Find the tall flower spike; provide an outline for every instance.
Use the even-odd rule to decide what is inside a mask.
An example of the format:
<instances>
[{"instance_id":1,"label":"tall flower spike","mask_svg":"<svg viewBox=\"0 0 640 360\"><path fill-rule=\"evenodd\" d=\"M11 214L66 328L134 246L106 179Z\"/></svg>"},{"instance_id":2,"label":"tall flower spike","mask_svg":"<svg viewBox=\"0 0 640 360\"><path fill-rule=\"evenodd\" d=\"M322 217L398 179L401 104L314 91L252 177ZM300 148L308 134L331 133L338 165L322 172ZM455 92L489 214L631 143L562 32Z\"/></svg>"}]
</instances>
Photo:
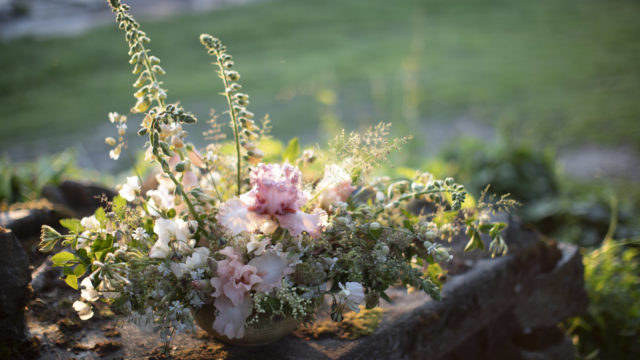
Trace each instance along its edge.
<instances>
[{"instance_id":1,"label":"tall flower spike","mask_svg":"<svg viewBox=\"0 0 640 360\"><path fill-rule=\"evenodd\" d=\"M219 39L207 34L201 34L200 40L207 50L210 55L216 57L216 63L219 68L219 75L223 82L225 89L224 94L227 100L236 146L237 166L237 195L241 194L242 174L242 159L253 165L259 164L265 154L257 148L254 142L258 139L258 128L253 120L254 114L246 109L249 104L249 96L238 91L243 87L237 82L240 78L240 74L236 70L231 70L234 65L232 56L226 52L226 47L221 43Z\"/></svg>"},{"instance_id":2,"label":"tall flower spike","mask_svg":"<svg viewBox=\"0 0 640 360\"><path fill-rule=\"evenodd\" d=\"M195 116L172 104L165 105L167 91L161 87L162 83L158 80L158 76L166 74L160 65L160 59L149 54L150 50L145 47L150 41L145 32L140 30L140 26L128 12L129 6L116 0L110 0L110 5L115 13L119 28L125 31L125 38L129 47L130 62L133 66L132 74L140 74L133 86L140 89L133 94L138 100L131 110L134 113L147 113L142 123L142 127L138 133L149 136L149 142L154 158L162 167L163 172L168 176L175 185L176 193L180 195L187 205L192 216L196 219L200 218L188 194L174 174L175 169L169 166L166 158L174 155L174 151L169 144L164 133L163 125L169 125L172 129L183 123L191 123L196 122ZM111 151L110 155L113 159L118 157L122 148L118 146ZM206 231L203 226L199 226L199 231Z\"/></svg>"}]
</instances>

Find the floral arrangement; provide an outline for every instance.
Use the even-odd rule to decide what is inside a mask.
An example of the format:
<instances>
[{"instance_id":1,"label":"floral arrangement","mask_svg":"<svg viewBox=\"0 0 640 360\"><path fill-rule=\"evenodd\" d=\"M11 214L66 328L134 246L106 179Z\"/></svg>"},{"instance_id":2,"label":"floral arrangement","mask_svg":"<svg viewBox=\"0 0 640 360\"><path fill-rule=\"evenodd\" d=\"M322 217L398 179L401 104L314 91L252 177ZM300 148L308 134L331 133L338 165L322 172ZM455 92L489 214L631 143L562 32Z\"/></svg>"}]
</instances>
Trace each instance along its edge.
<instances>
[{"instance_id":1,"label":"floral arrangement","mask_svg":"<svg viewBox=\"0 0 640 360\"><path fill-rule=\"evenodd\" d=\"M344 132L329 144L329 150L315 149L302 150L294 139L284 151L282 162L266 162L261 146L268 137L269 118L257 123L248 108L249 96L241 93L240 76L224 44L210 35L200 35L200 41L214 61L223 84L233 138L225 143L214 116L207 136L214 141L201 151L188 141L185 128L197 119L177 103L170 103L159 79L164 73L158 58L150 54L148 38L120 0L109 0L120 28L125 31L134 72L138 77L134 84L136 103L130 112L144 114L138 134L149 138L145 146L146 159L156 165L155 186L142 190L141 179L135 175L119 186L119 194L89 217L60 221L68 230L67 235L43 225L40 250L52 251L58 242L69 248L53 256L54 265L63 267L65 282L80 292L80 299L72 305L83 321L92 317L94 302L105 301L113 310L140 322L150 322L163 338L193 327L193 312L206 305L215 307L214 330L230 339L243 338L246 327L262 316L287 316L304 322L312 319L324 296L331 302L331 319L341 321L344 311L378 306L380 298L391 301L384 291L399 284L425 292L435 299L439 298L438 268L430 265L452 257L440 243L463 231L470 237L467 249L484 246L480 234L490 235L492 253L507 252L500 233L506 224L488 221L489 205L466 207L464 187L449 178L441 182L427 173L417 173L413 179L392 179L387 176L374 176L374 169L385 162L389 153L399 148L408 138L388 140L389 124L380 124L361 134ZM127 116L111 112L108 119L118 127L118 137L105 139L112 147L109 155L116 160L126 146ZM423 210L411 213L405 207L411 201L423 204Z\"/></svg>"}]
</instances>

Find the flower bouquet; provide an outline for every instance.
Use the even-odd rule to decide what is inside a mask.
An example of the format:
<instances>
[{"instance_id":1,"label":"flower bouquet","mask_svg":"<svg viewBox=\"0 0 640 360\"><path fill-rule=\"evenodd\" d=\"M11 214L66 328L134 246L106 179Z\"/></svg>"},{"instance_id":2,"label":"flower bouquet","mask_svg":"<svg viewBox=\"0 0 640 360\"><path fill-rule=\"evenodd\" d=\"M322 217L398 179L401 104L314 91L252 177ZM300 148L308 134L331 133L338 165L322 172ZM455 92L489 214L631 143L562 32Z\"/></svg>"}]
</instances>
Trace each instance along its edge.
<instances>
[{"instance_id":1,"label":"flower bouquet","mask_svg":"<svg viewBox=\"0 0 640 360\"><path fill-rule=\"evenodd\" d=\"M301 151L296 139L288 144L281 161L268 161L260 146L268 139L269 119L257 123L249 109L249 97L241 92L240 77L224 44L210 35L200 35L200 41L213 60L223 84L233 140L224 142L214 117L208 136L213 142L199 151L187 138L186 127L197 119L177 103L170 103L159 79L164 73L158 58L150 54L149 39L128 12L129 7L117 0L109 0L120 28L125 31L134 72L138 77L134 84L136 103L130 112L144 114L138 134L149 138L145 145L146 159L156 165L155 186L142 190L140 177L132 176L118 188L120 194L89 217L60 221L69 232L63 235L51 227L43 226L40 250L51 252L59 241L69 249L54 254L53 265L63 267L65 283L80 291L80 298L72 305L83 321L92 317L94 301L106 302L114 311L136 321L151 324L164 340L174 333L194 328L194 317L203 328L226 341L242 341L256 324L279 321L287 330L313 318L318 307L328 298L332 320L341 321L345 311L378 306L380 298L390 301L385 292L389 287L399 285L423 291L438 300L439 284L434 280L440 268L428 268L436 262L449 260L452 256L438 243L464 231L470 238L467 250L484 246L479 234L489 234L493 254L507 251L501 233L505 223L491 223L483 213L492 208L467 207L465 188L449 178L442 182L423 172L410 179L392 179L387 176L373 176L373 170L386 161L387 155L409 139L388 140L389 124L379 124L363 134L343 133L330 143L327 151L318 148ZM112 158L117 159L125 147L126 116L111 112L108 119L118 127L118 138L107 138ZM406 205L410 202L421 202L422 211L407 212Z\"/></svg>"}]
</instances>

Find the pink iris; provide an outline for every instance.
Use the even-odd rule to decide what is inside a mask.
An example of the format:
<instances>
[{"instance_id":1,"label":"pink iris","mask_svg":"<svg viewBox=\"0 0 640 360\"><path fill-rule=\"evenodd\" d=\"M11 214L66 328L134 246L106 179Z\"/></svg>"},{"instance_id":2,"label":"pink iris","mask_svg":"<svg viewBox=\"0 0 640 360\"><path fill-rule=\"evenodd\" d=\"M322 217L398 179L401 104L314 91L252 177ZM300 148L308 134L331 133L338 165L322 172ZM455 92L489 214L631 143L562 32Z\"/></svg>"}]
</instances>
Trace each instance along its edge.
<instances>
[{"instance_id":1,"label":"pink iris","mask_svg":"<svg viewBox=\"0 0 640 360\"><path fill-rule=\"evenodd\" d=\"M276 218L282 228L288 229L292 236L296 236L306 232L315 237L319 236L326 222L327 215L323 210L317 210L311 214L302 212L300 208L306 203L308 196L301 190L301 173L297 168L289 164L260 164L251 171L250 178L252 189L238 198L231 199L221 205L217 220L233 234L237 234L244 231L253 232L260 229L265 222Z\"/></svg>"}]
</instances>

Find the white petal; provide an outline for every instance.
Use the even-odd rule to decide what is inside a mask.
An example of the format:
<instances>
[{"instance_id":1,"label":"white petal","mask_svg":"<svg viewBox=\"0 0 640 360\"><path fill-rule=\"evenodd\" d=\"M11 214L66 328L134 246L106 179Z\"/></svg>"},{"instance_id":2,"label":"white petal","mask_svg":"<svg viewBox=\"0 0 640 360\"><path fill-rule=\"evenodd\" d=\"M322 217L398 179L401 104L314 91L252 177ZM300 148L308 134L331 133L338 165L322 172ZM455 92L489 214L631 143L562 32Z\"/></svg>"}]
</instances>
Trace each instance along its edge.
<instances>
[{"instance_id":1,"label":"white petal","mask_svg":"<svg viewBox=\"0 0 640 360\"><path fill-rule=\"evenodd\" d=\"M152 247L150 251L149 256L151 258L165 258L169 255L170 251L170 249L168 245L169 244L164 241L158 240Z\"/></svg>"},{"instance_id":2,"label":"white petal","mask_svg":"<svg viewBox=\"0 0 640 360\"><path fill-rule=\"evenodd\" d=\"M79 316L81 320L87 320L91 318L94 314L92 310L90 305L81 301L75 301L73 304L73 308L77 311Z\"/></svg>"}]
</instances>

